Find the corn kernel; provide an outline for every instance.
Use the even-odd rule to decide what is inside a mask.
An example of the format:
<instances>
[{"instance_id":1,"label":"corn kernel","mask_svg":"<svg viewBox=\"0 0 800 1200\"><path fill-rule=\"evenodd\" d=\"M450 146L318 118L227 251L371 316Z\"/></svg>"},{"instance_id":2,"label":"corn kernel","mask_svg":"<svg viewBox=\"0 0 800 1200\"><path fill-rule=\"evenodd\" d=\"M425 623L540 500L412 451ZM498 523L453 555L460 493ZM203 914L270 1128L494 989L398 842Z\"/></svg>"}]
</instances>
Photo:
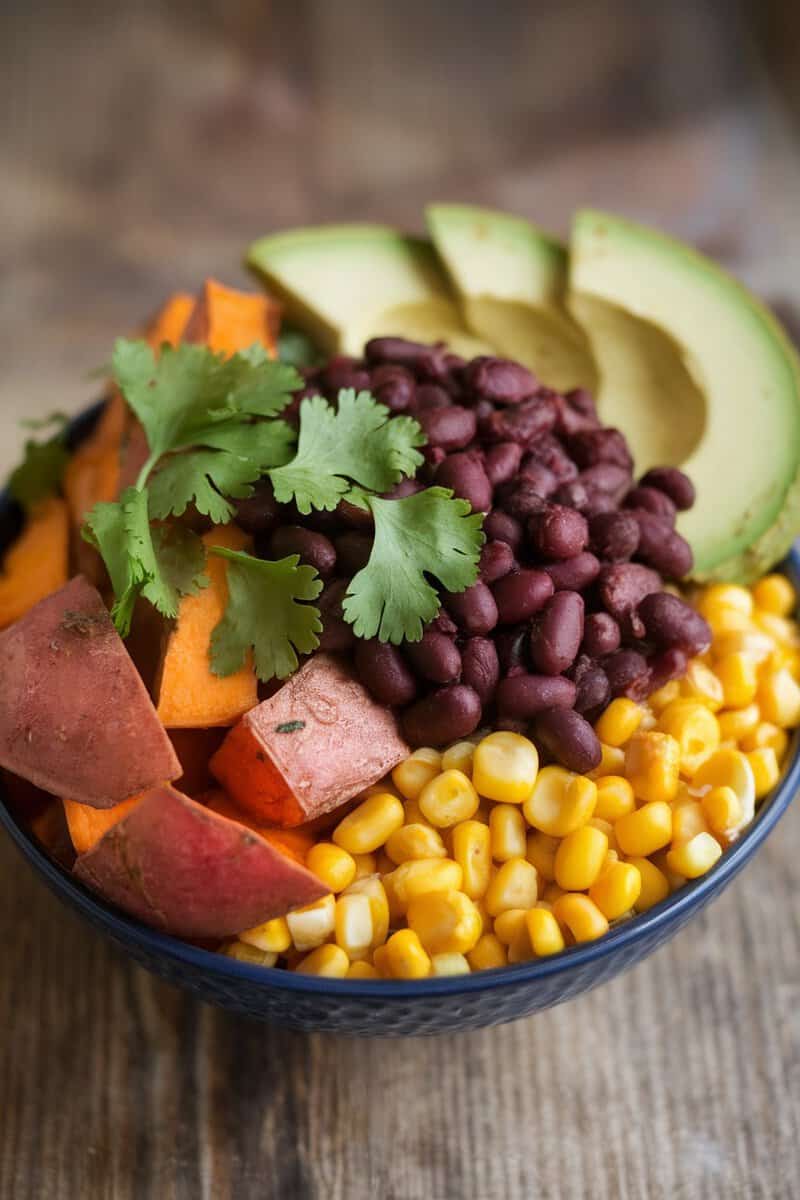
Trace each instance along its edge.
<instances>
[{"instance_id":1,"label":"corn kernel","mask_svg":"<svg viewBox=\"0 0 800 1200\"><path fill-rule=\"evenodd\" d=\"M709 832L709 828L702 803L696 799L673 809L672 843L673 847L690 840L700 832Z\"/></svg>"},{"instance_id":2,"label":"corn kernel","mask_svg":"<svg viewBox=\"0 0 800 1200\"><path fill-rule=\"evenodd\" d=\"M665 848L652 856L652 861L657 868L663 873L667 880L670 892L673 893L683 887L688 879L673 868L668 861L668 856L670 852L669 848Z\"/></svg>"},{"instance_id":3,"label":"corn kernel","mask_svg":"<svg viewBox=\"0 0 800 1200\"><path fill-rule=\"evenodd\" d=\"M375 948L373 954L373 963L381 978L391 978L391 970L388 958L386 944L382 944Z\"/></svg>"},{"instance_id":4,"label":"corn kernel","mask_svg":"<svg viewBox=\"0 0 800 1200\"><path fill-rule=\"evenodd\" d=\"M481 918L482 924L482 933L492 932L492 919L488 913L485 904L484 896L479 898L473 898L477 910Z\"/></svg>"},{"instance_id":5,"label":"corn kernel","mask_svg":"<svg viewBox=\"0 0 800 1200\"><path fill-rule=\"evenodd\" d=\"M308 974L332 978L344 978L347 974L350 963L346 952L339 945L323 944L308 954L293 968L297 973Z\"/></svg>"},{"instance_id":6,"label":"corn kernel","mask_svg":"<svg viewBox=\"0 0 800 1200\"><path fill-rule=\"evenodd\" d=\"M547 884L542 896L543 901L550 904L554 904L559 897L565 894L563 889L558 886L553 880Z\"/></svg>"},{"instance_id":7,"label":"corn kernel","mask_svg":"<svg viewBox=\"0 0 800 1200\"><path fill-rule=\"evenodd\" d=\"M561 843L555 856L555 874L557 884L566 891L571 892L588 889L600 874L608 847L608 838L603 832L588 825L566 836Z\"/></svg>"},{"instance_id":8,"label":"corn kernel","mask_svg":"<svg viewBox=\"0 0 800 1200\"><path fill-rule=\"evenodd\" d=\"M386 843L385 850L388 857L394 865L413 859L447 857L447 851L440 835L436 829L427 824L414 823L405 825L391 834Z\"/></svg>"},{"instance_id":9,"label":"corn kernel","mask_svg":"<svg viewBox=\"0 0 800 1200\"><path fill-rule=\"evenodd\" d=\"M758 685L757 663L749 654L735 652L724 656L717 661L715 672L723 687L724 703L727 708L743 708L753 702L756 696Z\"/></svg>"},{"instance_id":10,"label":"corn kernel","mask_svg":"<svg viewBox=\"0 0 800 1200\"><path fill-rule=\"evenodd\" d=\"M488 799L511 804L522 804L530 795L537 777L539 758L535 745L527 738L509 731L497 731L486 736L477 744L473 760L472 781L479 794Z\"/></svg>"},{"instance_id":11,"label":"corn kernel","mask_svg":"<svg viewBox=\"0 0 800 1200\"><path fill-rule=\"evenodd\" d=\"M526 914L525 926L528 940L535 956L544 957L560 952L565 946L564 936L556 918L551 911L537 906L529 910Z\"/></svg>"},{"instance_id":12,"label":"corn kernel","mask_svg":"<svg viewBox=\"0 0 800 1200\"><path fill-rule=\"evenodd\" d=\"M755 729L743 737L740 744L741 749L745 752L768 747L773 749L779 764L783 759L788 748L789 738L787 732L771 722L760 722Z\"/></svg>"},{"instance_id":13,"label":"corn kernel","mask_svg":"<svg viewBox=\"0 0 800 1200\"><path fill-rule=\"evenodd\" d=\"M800 628L796 622L758 609L755 615L755 623L758 628L772 638L778 645L790 650L796 650L800 648Z\"/></svg>"},{"instance_id":14,"label":"corn kernel","mask_svg":"<svg viewBox=\"0 0 800 1200\"><path fill-rule=\"evenodd\" d=\"M489 932L482 935L471 951L468 952L467 957L470 967L474 970L492 969L506 965L508 958L506 947L495 934Z\"/></svg>"},{"instance_id":15,"label":"corn kernel","mask_svg":"<svg viewBox=\"0 0 800 1200\"><path fill-rule=\"evenodd\" d=\"M608 921L594 902L587 896L580 893L565 893L553 905L553 915L558 923L567 927L577 943L594 940L607 932L609 927Z\"/></svg>"},{"instance_id":16,"label":"corn kernel","mask_svg":"<svg viewBox=\"0 0 800 1200\"><path fill-rule=\"evenodd\" d=\"M420 807L418 798L403 801L404 815L404 824L429 824L424 815Z\"/></svg>"},{"instance_id":17,"label":"corn kernel","mask_svg":"<svg viewBox=\"0 0 800 1200\"><path fill-rule=\"evenodd\" d=\"M527 926L527 922L523 922L519 928L514 938L508 948L508 963L511 965L522 962L528 961L534 957L534 954L529 935Z\"/></svg>"},{"instance_id":18,"label":"corn kernel","mask_svg":"<svg viewBox=\"0 0 800 1200\"><path fill-rule=\"evenodd\" d=\"M350 964L346 974L346 978L357 979L376 979L380 978L380 972L374 965L366 961L358 960Z\"/></svg>"},{"instance_id":19,"label":"corn kernel","mask_svg":"<svg viewBox=\"0 0 800 1200\"><path fill-rule=\"evenodd\" d=\"M456 862L449 859L421 859L407 861L396 868L386 879L390 881L401 910L405 909L413 899L423 895L461 889L463 878L462 867Z\"/></svg>"},{"instance_id":20,"label":"corn kernel","mask_svg":"<svg viewBox=\"0 0 800 1200\"><path fill-rule=\"evenodd\" d=\"M756 606L763 611L782 617L789 617L797 606L797 597L794 588L791 583L785 576L778 573L774 573L764 577L755 584L752 590L753 598Z\"/></svg>"},{"instance_id":21,"label":"corn kernel","mask_svg":"<svg viewBox=\"0 0 800 1200\"><path fill-rule=\"evenodd\" d=\"M377 869L377 860L374 854L369 853L367 854L357 854L351 856L356 865L356 870L355 879L357 880L375 874Z\"/></svg>"},{"instance_id":22,"label":"corn kernel","mask_svg":"<svg viewBox=\"0 0 800 1200\"><path fill-rule=\"evenodd\" d=\"M352 856L344 849L332 843L326 842L318 842L311 847L306 858L306 866L332 893L337 893L345 889L356 877L356 864Z\"/></svg>"},{"instance_id":23,"label":"corn kernel","mask_svg":"<svg viewBox=\"0 0 800 1200\"><path fill-rule=\"evenodd\" d=\"M452 769L442 773L427 783L419 794L418 801L425 819L438 828L447 828L474 816L479 806L478 793L469 778L460 771Z\"/></svg>"},{"instance_id":24,"label":"corn kernel","mask_svg":"<svg viewBox=\"0 0 800 1200\"><path fill-rule=\"evenodd\" d=\"M386 888L381 880L374 875L355 880L343 895L354 895L365 896L369 899L370 905L373 931L371 944L373 948L384 943L388 934L390 919L390 913L389 900Z\"/></svg>"},{"instance_id":25,"label":"corn kernel","mask_svg":"<svg viewBox=\"0 0 800 1200\"><path fill-rule=\"evenodd\" d=\"M404 821L404 812L402 804L397 797L389 793L384 792L372 796L365 800L343 818L333 831L332 837L335 844L351 854L373 852L383 845L391 834L402 826Z\"/></svg>"},{"instance_id":26,"label":"corn kernel","mask_svg":"<svg viewBox=\"0 0 800 1200\"><path fill-rule=\"evenodd\" d=\"M593 828L602 832L607 839L608 845L606 856L610 853L617 854L617 845L613 825L610 821L605 820L601 818L593 817L588 823L587 827Z\"/></svg>"},{"instance_id":27,"label":"corn kernel","mask_svg":"<svg viewBox=\"0 0 800 1200\"><path fill-rule=\"evenodd\" d=\"M593 814L597 799L597 784L585 776L576 775L561 767L547 766L540 772L530 798L523 804L523 813L529 825L551 836L564 836L587 823Z\"/></svg>"},{"instance_id":28,"label":"corn kernel","mask_svg":"<svg viewBox=\"0 0 800 1200\"><path fill-rule=\"evenodd\" d=\"M498 862L504 862L515 857L524 857L526 853L526 823L522 812L518 806L506 804L496 804L490 813L489 822L491 841L491 857Z\"/></svg>"},{"instance_id":29,"label":"corn kernel","mask_svg":"<svg viewBox=\"0 0 800 1200\"><path fill-rule=\"evenodd\" d=\"M773 638L761 630L754 627L742 630L725 633L715 638L712 648L712 653L715 660L723 659L732 654L745 654L758 665L767 661L776 650L776 643Z\"/></svg>"},{"instance_id":30,"label":"corn kernel","mask_svg":"<svg viewBox=\"0 0 800 1200\"><path fill-rule=\"evenodd\" d=\"M409 904L407 918L409 928L416 933L422 945L429 954L455 953L464 954L475 946L482 934L482 920L471 899L458 890L416 896Z\"/></svg>"},{"instance_id":31,"label":"corn kernel","mask_svg":"<svg viewBox=\"0 0 800 1200\"><path fill-rule=\"evenodd\" d=\"M290 948L292 941L287 922L285 917L277 917L258 926L239 934L239 939L267 953L281 954Z\"/></svg>"},{"instance_id":32,"label":"corn kernel","mask_svg":"<svg viewBox=\"0 0 800 1200\"><path fill-rule=\"evenodd\" d=\"M664 709L659 718L659 727L661 731L676 739L679 747L681 773L691 776L705 757L717 749L720 739L720 730L717 718L705 705L697 701L686 699L679 699Z\"/></svg>"},{"instance_id":33,"label":"corn kernel","mask_svg":"<svg viewBox=\"0 0 800 1200\"><path fill-rule=\"evenodd\" d=\"M335 918L335 941L348 955L351 960L366 957L372 943L374 933L370 900L367 895L355 893L339 897L336 903Z\"/></svg>"},{"instance_id":34,"label":"corn kernel","mask_svg":"<svg viewBox=\"0 0 800 1200\"><path fill-rule=\"evenodd\" d=\"M590 773L590 777L597 779L608 775L620 775L624 772L625 760L625 752L623 748L611 746L601 741L601 760L598 766Z\"/></svg>"},{"instance_id":35,"label":"corn kernel","mask_svg":"<svg viewBox=\"0 0 800 1200\"><path fill-rule=\"evenodd\" d=\"M762 799L776 784L780 776L780 767L774 750L770 747L764 747L752 751L747 754L747 759L752 769L755 783L755 792L756 800Z\"/></svg>"},{"instance_id":36,"label":"corn kernel","mask_svg":"<svg viewBox=\"0 0 800 1200\"><path fill-rule=\"evenodd\" d=\"M628 780L621 776L609 775L597 780L597 800L594 811L594 816L613 823L620 817L625 815L635 809L635 799L633 789Z\"/></svg>"},{"instance_id":37,"label":"corn kernel","mask_svg":"<svg viewBox=\"0 0 800 1200\"><path fill-rule=\"evenodd\" d=\"M555 856L559 843L559 839L540 832L534 831L528 835L526 843L526 859L535 867L540 878L548 882L555 879Z\"/></svg>"},{"instance_id":38,"label":"corn kernel","mask_svg":"<svg viewBox=\"0 0 800 1200\"><path fill-rule=\"evenodd\" d=\"M241 940L233 940L225 946L224 951L225 955L240 961L264 967L274 966L278 957L277 953L265 951Z\"/></svg>"},{"instance_id":39,"label":"corn kernel","mask_svg":"<svg viewBox=\"0 0 800 1200\"><path fill-rule=\"evenodd\" d=\"M471 973L470 963L464 955L459 953L444 953L431 956L432 975L437 976L457 976Z\"/></svg>"},{"instance_id":40,"label":"corn kernel","mask_svg":"<svg viewBox=\"0 0 800 1200\"><path fill-rule=\"evenodd\" d=\"M653 801L646 804L634 812L620 818L615 825L615 834L620 848L626 856L644 857L667 845L671 841L673 815L671 807L664 801Z\"/></svg>"},{"instance_id":41,"label":"corn kernel","mask_svg":"<svg viewBox=\"0 0 800 1200\"><path fill-rule=\"evenodd\" d=\"M661 732L648 732L633 735L626 748L625 775L631 784L637 798L645 802L673 800L678 788L680 763L680 748L678 743L671 735Z\"/></svg>"},{"instance_id":42,"label":"corn kernel","mask_svg":"<svg viewBox=\"0 0 800 1200\"><path fill-rule=\"evenodd\" d=\"M758 690L758 697L761 714L765 720L784 728L792 728L800 724L800 686L786 667L769 672L762 680Z\"/></svg>"},{"instance_id":43,"label":"corn kernel","mask_svg":"<svg viewBox=\"0 0 800 1200\"><path fill-rule=\"evenodd\" d=\"M712 833L722 835L727 837L740 826L742 817L742 805L735 791L729 786L712 787L702 798L701 805L709 828Z\"/></svg>"},{"instance_id":44,"label":"corn kernel","mask_svg":"<svg viewBox=\"0 0 800 1200\"><path fill-rule=\"evenodd\" d=\"M441 764L443 770L457 769L467 776L471 776L475 744L469 741L460 741L452 745L443 752Z\"/></svg>"},{"instance_id":45,"label":"corn kernel","mask_svg":"<svg viewBox=\"0 0 800 1200\"><path fill-rule=\"evenodd\" d=\"M720 607L732 609L747 617L751 617L754 609L754 600L752 594L745 587L734 584L721 583L711 585L705 588L699 599L697 608L708 621Z\"/></svg>"},{"instance_id":46,"label":"corn kernel","mask_svg":"<svg viewBox=\"0 0 800 1200\"><path fill-rule=\"evenodd\" d=\"M674 680L676 687L676 694L673 699L680 697L696 701L703 704L713 712L722 707L724 697L722 685L718 678L708 666L696 659L692 659L688 664L684 677L679 682ZM667 705L662 703L657 711L661 712ZM652 705L652 695L649 701Z\"/></svg>"},{"instance_id":47,"label":"corn kernel","mask_svg":"<svg viewBox=\"0 0 800 1200\"><path fill-rule=\"evenodd\" d=\"M410 928L400 930L391 936L385 946L385 955L381 956L381 964L379 968L383 973L384 965L393 979L416 979L428 977L431 969L431 960L424 949L416 932Z\"/></svg>"},{"instance_id":48,"label":"corn kernel","mask_svg":"<svg viewBox=\"0 0 800 1200\"><path fill-rule=\"evenodd\" d=\"M743 708L730 710L720 713L717 719L721 740L728 740L739 741L756 728L760 721L760 711L757 704L753 703Z\"/></svg>"},{"instance_id":49,"label":"corn kernel","mask_svg":"<svg viewBox=\"0 0 800 1200\"><path fill-rule=\"evenodd\" d=\"M333 933L335 921L335 900L333 895L329 894L317 901L288 913L286 919L295 949L303 953L320 945Z\"/></svg>"},{"instance_id":50,"label":"corn kernel","mask_svg":"<svg viewBox=\"0 0 800 1200\"><path fill-rule=\"evenodd\" d=\"M667 853L667 865L676 873L688 879L694 879L706 873L722 855L722 846L709 832L701 832L689 840L674 847Z\"/></svg>"},{"instance_id":51,"label":"corn kernel","mask_svg":"<svg viewBox=\"0 0 800 1200\"><path fill-rule=\"evenodd\" d=\"M681 693L681 683L677 680L671 680L651 694L648 698L648 704L657 715L661 710L678 697ZM694 660L689 665L690 668Z\"/></svg>"},{"instance_id":52,"label":"corn kernel","mask_svg":"<svg viewBox=\"0 0 800 1200\"><path fill-rule=\"evenodd\" d=\"M489 914L494 917L509 909L516 908L529 909L537 902L538 884L536 869L525 859L520 857L512 859L503 864L490 884L486 894L486 904Z\"/></svg>"},{"instance_id":53,"label":"corn kernel","mask_svg":"<svg viewBox=\"0 0 800 1200\"><path fill-rule=\"evenodd\" d=\"M639 899L642 888L642 878L639 870L632 862L611 862L601 873L589 889L589 897L609 921L616 920L633 908Z\"/></svg>"},{"instance_id":54,"label":"corn kernel","mask_svg":"<svg viewBox=\"0 0 800 1200\"><path fill-rule=\"evenodd\" d=\"M721 748L702 763L692 780L692 788L703 795L705 789L729 785L734 791L739 799L742 811L741 821L735 832L746 826L752 820L755 810L755 781L752 768L745 754L737 749L725 749Z\"/></svg>"},{"instance_id":55,"label":"corn kernel","mask_svg":"<svg viewBox=\"0 0 800 1200\"><path fill-rule=\"evenodd\" d=\"M417 798L423 787L441 771L442 756L438 750L424 747L416 750L407 758L397 765L392 772L392 779L399 792L407 800L413 800Z\"/></svg>"},{"instance_id":56,"label":"corn kernel","mask_svg":"<svg viewBox=\"0 0 800 1200\"><path fill-rule=\"evenodd\" d=\"M515 908L502 911L494 920L493 931L501 943L507 946L511 944L524 923L527 910L523 908Z\"/></svg>"},{"instance_id":57,"label":"corn kernel","mask_svg":"<svg viewBox=\"0 0 800 1200\"><path fill-rule=\"evenodd\" d=\"M462 870L461 890L473 900L481 897L486 893L490 879L491 857L490 830L488 826L478 821L470 820L459 823L452 829L453 857Z\"/></svg>"},{"instance_id":58,"label":"corn kernel","mask_svg":"<svg viewBox=\"0 0 800 1200\"><path fill-rule=\"evenodd\" d=\"M644 709L633 701L620 697L612 700L595 724L595 731L600 741L614 747L622 746L638 729L644 715Z\"/></svg>"},{"instance_id":59,"label":"corn kernel","mask_svg":"<svg viewBox=\"0 0 800 1200\"><path fill-rule=\"evenodd\" d=\"M637 913L645 912L664 899L669 895L670 889L668 880L664 873L646 857L633 857L628 860L629 865L636 867L639 872L641 881L641 889L638 897L633 906Z\"/></svg>"}]
</instances>

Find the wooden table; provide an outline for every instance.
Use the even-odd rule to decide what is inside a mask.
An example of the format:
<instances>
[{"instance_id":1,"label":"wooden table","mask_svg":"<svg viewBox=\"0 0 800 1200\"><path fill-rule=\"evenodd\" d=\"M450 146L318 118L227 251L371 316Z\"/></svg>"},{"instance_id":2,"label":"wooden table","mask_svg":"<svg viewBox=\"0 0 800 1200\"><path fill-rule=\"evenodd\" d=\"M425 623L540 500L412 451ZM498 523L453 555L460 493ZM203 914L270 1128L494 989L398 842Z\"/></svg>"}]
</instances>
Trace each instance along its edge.
<instances>
[{"instance_id":1,"label":"wooden table","mask_svg":"<svg viewBox=\"0 0 800 1200\"><path fill-rule=\"evenodd\" d=\"M16 455L18 416L84 403L89 369L106 360L110 343L177 285L195 286L207 272L236 283L241 249L267 227L360 216L418 224L423 200L444 196L497 203L564 229L570 209L587 200L662 223L719 254L789 313L798 296L800 158L791 133L767 97L739 5L680 2L658 9L629 2L548 6L508 3L498 23L493 6L296 2L291 6L249 3L25 4L6 5L0 35L0 423L3 469ZM724 898L636 971L566 1007L496 1030L431 1040L365 1041L288 1034L202 1007L122 959L48 894L4 841L0 855L0 1200L195 1200L390 1200L703 1200L790 1200L800 1189L800 921L798 917L800 814L795 809Z\"/></svg>"}]
</instances>

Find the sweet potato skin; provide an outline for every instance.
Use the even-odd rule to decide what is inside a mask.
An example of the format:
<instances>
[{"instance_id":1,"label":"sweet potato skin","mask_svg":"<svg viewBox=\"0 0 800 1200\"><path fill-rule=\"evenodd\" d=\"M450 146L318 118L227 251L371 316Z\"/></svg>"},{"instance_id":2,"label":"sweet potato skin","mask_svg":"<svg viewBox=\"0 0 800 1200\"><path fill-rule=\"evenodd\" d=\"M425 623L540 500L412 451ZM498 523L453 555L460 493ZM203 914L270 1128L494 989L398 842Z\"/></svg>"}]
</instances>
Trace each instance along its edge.
<instances>
[{"instance_id":1,"label":"sweet potato skin","mask_svg":"<svg viewBox=\"0 0 800 1200\"><path fill-rule=\"evenodd\" d=\"M131 812L111 828L92 850L78 858L73 871L79 880L122 909L159 930L186 938L225 938L322 897L328 890L315 876L246 827L213 812L168 786L151 789Z\"/></svg>"},{"instance_id":2,"label":"sweet potato skin","mask_svg":"<svg viewBox=\"0 0 800 1200\"><path fill-rule=\"evenodd\" d=\"M149 697L97 591L79 575L57 592L43 600L12 627L0 634L0 764L47 791L98 808L109 808L133 795L180 775L182 769Z\"/></svg>"},{"instance_id":3,"label":"sweet potato skin","mask_svg":"<svg viewBox=\"0 0 800 1200\"><path fill-rule=\"evenodd\" d=\"M328 813L380 778L411 752L400 735L393 713L375 702L343 663L331 655L317 653L273 695L244 716L211 760L211 771L238 806L264 822L292 827Z\"/></svg>"}]
</instances>

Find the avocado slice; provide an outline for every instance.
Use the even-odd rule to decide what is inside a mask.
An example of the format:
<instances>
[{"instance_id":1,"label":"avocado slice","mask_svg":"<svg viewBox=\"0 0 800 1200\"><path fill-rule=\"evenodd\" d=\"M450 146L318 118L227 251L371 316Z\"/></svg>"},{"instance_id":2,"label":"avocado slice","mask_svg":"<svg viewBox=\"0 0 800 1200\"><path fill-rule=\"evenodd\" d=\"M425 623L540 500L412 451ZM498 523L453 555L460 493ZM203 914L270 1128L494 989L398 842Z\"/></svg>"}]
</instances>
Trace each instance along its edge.
<instances>
[{"instance_id":1,"label":"avocado slice","mask_svg":"<svg viewBox=\"0 0 800 1200\"><path fill-rule=\"evenodd\" d=\"M586 209L575 215L570 248L570 307L586 330L600 368L599 408L604 421L618 424L627 433L640 469L657 463L681 465L696 483L699 503L681 517L679 527L694 549L696 578L752 581L783 556L800 528L800 363L782 328L767 309L719 267L683 243L621 218Z\"/></svg>"},{"instance_id":2,"label":"avocado slice","mask_svg":"<svg viewBox=\"0 0 800 1200\"><path fill-rule=\"evenodd\" d=\"M380 225L352 224L299 229L264 237L250 246L246 263L265 279L270 288L283 301L288 319L312 337L326 353L362 354L365 341L376 335L397 335L424 342L446 341L453 350L468 357L491 352L490 345L469 335L431 243Z\"/></svg>"},{"instance_id":3,"label":"avocado slice","mask_svg":"<svg viewBox=\"0 0 800 1200\"><path fill-rule=\"evenodd\" d=\"M435 204L426 209L427 224L434 243L459 294L464 321L473 333L489 342L498 353L522 362L533 370L544 383L561 391L581 386L595 390L597 373L586 335L570 315L564 303L567 280L567 252L559 242L523 218L485 208L454 204Z\"/></svg>"}]
</instances>

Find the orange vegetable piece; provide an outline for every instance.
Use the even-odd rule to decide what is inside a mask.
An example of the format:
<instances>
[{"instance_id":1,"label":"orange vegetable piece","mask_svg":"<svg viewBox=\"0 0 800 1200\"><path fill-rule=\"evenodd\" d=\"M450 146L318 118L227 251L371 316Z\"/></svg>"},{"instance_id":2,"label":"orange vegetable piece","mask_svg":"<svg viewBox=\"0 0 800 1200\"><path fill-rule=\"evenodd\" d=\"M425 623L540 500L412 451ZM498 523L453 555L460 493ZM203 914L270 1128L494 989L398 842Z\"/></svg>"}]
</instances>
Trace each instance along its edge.
<instances>
[{"instance_id":1,"label":"orange vegetable piece","mask_svg":"<svg viewBox=\"0 0 800 1200\"><path fill-rule=\"evenodd\" d=\"M264 346L273 358L277 357L276 339L281 311L274 301L262 294L241 291L227 287L212 279L207 279L189 320L185 335L187 341L206 343L213 351L230 356L257 343Z\"/></svg>"},{"instance_id":2,"label":"orange vegetable piece","mask_svg":"<svg viewBox=\"0 0 800 1200\"><path fill-rule=\"evenodd\" d=\"M233 725L245 713L257 704L257 680L251 655L240 670L226 678L212 674L209 657L209 645L212 632L224 615L228 597L225 560L210 554L205 567L211 583L195 595L182 597L175 626L168 636L162 664L157 707L158 715L166 727L183 729ZM248 550L252 540L236 527L231 525L216 528L203 536L205 546L217 545L236 550Z\"/></svg>"},{"instance_id":3,"label":"orange vegetable piece","mask_svg":"<svg viewBox=\"0 0 800 1200\"><path fill-rule=\"evenodd\" d=\"M41 600L63 586L68 579L68 561L69 527L67 506L60 497L51 496L43 499L33 508L19 537L6 554L0 579L0 628L4 628L14 622Z\"/></svg>"},{"instance_id":4,"label":"orange vegetable piece","mask_svg":"<svg viewBox=\"0 0 800 1200\"><path fill-rule=\"evenodd\" d=\"M167 343L172 346L177 346L184 338L189 320L195 305L195 298L192 294L179 292L172 295L148 324L145 330L145 339L154 351L159 350L162 344Z\"/></svg>"},{"instance_id":5,"label":"orange vegetable piece","mask_svg":"<svg viewBox=\"0 0 800 1200\"><path fill-rule=\"evenodd\" d=\"M62 800L64 814L72 843L77 854L81 854L92 848L107 831L140 802L144 793L131 797L108 809L96 809L66 798Z\"/></svg>"},{"instance_id":6,"label":"orange vegetable piece","mask_svg":"<svg viewBox=\"0 0 800 1200\"><path fill-rule=\"evenodd\" d=\"M238 807L221 789L214 789L196 798L210 809L255 831L272 845L302 865L306 863L307 856L316 839L313 823L292 829L277 829L258 821Z\"/></svg>"}]
</instances>

